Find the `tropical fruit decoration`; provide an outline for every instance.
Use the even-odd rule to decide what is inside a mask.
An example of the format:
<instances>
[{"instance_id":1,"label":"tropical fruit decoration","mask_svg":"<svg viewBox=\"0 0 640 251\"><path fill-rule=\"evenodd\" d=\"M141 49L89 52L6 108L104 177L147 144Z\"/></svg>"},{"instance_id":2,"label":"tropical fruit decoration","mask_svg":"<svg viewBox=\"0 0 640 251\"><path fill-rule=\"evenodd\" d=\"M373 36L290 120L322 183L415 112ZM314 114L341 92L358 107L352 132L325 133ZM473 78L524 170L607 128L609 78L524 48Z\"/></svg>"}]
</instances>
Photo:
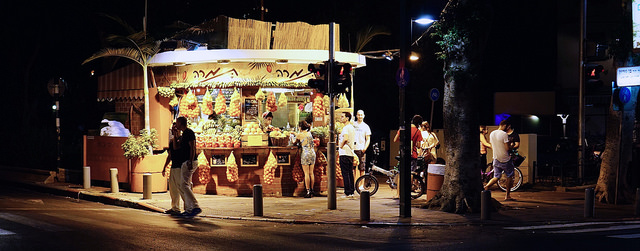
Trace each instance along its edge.
<instances>
[{"instance_id":1,"label":"tropical fruit decoration","mask_svg":"<svg viewBox=\"0 0 640 251\"><path fill-rule=\"evenodd\" d=\"M285 93L281 93L278 99L277 106L280 107L286 107L287 103L287 99Z\"/></svg>"},{"instance_id":2,"label":"tropical fruit decoration","mask_svg":"<svg viewBox=\"0 0 640 251\"><path fill-rule=\"evenodd\" d=\"M230 116L233 117L239 117L241 113L241 96L237 90L238 89L234 89L234 91L230 98L229 110L227 111Z\"/></svg>"},{"instance_id":3,"label":"tropical fruit decoration","mask_svg":"<svg viewBox=\"0 0 640 251\"><path fill-rule=\"evenodd\" d=\"M180 101L179 108L180 114L188 118L195 118L199 117L200 113L200 111L195 94L190 90L189 91Z\"/></svg>"},{"instance_id":4,"label":"tropical fruit decoration","mask_svg":"<svg viewBox=\"0 0 640 251\"><path fill-rule=\"evenodd\" d=\"M260 134L264 133L263 132L260 128L259 124L255 122L248 122L243 125L243 130L242 135Z\"/></svg>"},{"instance_id":5,"label":"tropical fruit decoration","mask_svg":"<svg viewBox=\"0 0 640 251\"><path fill-rule=\"evenodd\" d=\"M299 183L304 181L304 173L301 166L301 158L300 154L297 154L295 159L294 166L292 172L293 180Z\"/></svg>"},{"instance_id":6,"label":"tropical fruit decoration","mask_svg":"<svg viewBox=\"0 0 640 251\"><path fill-rule=\"evenodd\" d=\"M179 105L179 101L176 95L173 95L172 99L170 100L169 104L171 107L175 107L175 106Z\"/></svg>"},{"instance_id":7,"label":"tropical fruit decoration","mask_svg":"<svg viewBox=\"0 0 640 251\"><path fill-rule=\"evenodd\" d=\"M316 155L316 161L314 166L314 170L313 170L316 182L321 182L323 174L327 173L326 172L327 161L326 157L322 152L318 151Z\"/></svg>"},{"instance_id":8,"label":"tropical fruit decoration","mask_svg":"<svg viewBox=\"0 0 640 251\"><path fill-rule=\"evenodd\" d=\"M210 115L213 114L214 110L213 109L213 99L209 90L207 90L204 95L202 101L202 113L206 115Z\"/></svg>"},{"instance_id":9,"label":"tropical fruit decoration","mask_svg":"<svg viewBox=\"0 0 640 251\"><path fill-rule=\"evenodd\" d=\"M325 112L324 113L325 109L323 103L323 98L322 98L318 95L314 98L313 103L313 116L316 117L320 117L324 116Z\"/></svg>"},{"instance_id":10,"label":"tropical fruit decoration","mask_svg":"<svg viewBox=\"0 0 640 251\"><path fill-rule=\"evenodd\" d=\"M336 158L336 180L343 180L343 178L340 166L339 159L340 158Z\"/></svg>"},{"instance_id":11,"label":"tropical fruit decoration","mask_svg":"<svg viewBox=\"0 0 640 251\"><path fill-rule=\"evenodd\" d=\"M271 112L273 112L277 111L278 107L277 108L275 95L271 90L269 93L268 91L266 102L266 109Z\"/></svg>"},{"instance_id":12,"label":"tropical fruit decoration","mask_svg":"<svg viewBox=\"0 0 640 251\"><path fill-rule=\"evenodd\" d=\"M202 184L207 184L210 180L211 179L209 162L208 161L206 156L202 150L200 154L199 154L197 159L198 163L198 181Z\"/></svg>"},{"instance_id":13,"label":"tropical fruit decoration","mask_svg":"<svg viewBox=\"0 0 640 251\"><path fill-rule=\"evenodd\" d=\"M238 179L238 165L237 165L235 157L232 151L226 161L226 165L227 169L226 171L227 179L230 182L236 182Z\"/></svg>"},{"instance_id":14,"label":"tropical fruit decoration","mask_svg":"<svg viewBox=\"0 0 640 251\"><path fill-rule=\"evenodd\" d=\"M347 99L345 94L340 94L342 95L339 95L337 106L341 108L345 108L349 107L349 103Z\"/></svg>"},{"instance_id":15,"label":"tropical fruit decoration","mask_svg":"<svg viewBox=\"0 0 640 251\"><path fill-rule=\"evenodd\" d=\"M271 150L267 161L264 167L263 172L263 177L265 183L271 185L274 181L274 179L275 171L277 167L277 161L272 151Z\"/></svg>"},{"instance_id":16,"label":"tropical fruit decoration","mask_svg":"<svg viewBox=\"0 0 640 251\"><path fill-rule=\"evenodd\" d=\"M215 100L215 103L214 110L216 114L222 114L225 112L226 112L227 107L226 106L226 99L222 93L222 91L220 90Z\"/></svg>"},{"instance_id":17,"label":"tropical fruit decoration","mask_svg":"<svg viewBox=\"0 0 640 251\"><path fill-rule=\"evenodd\" d=\"M323 99L323 103L325 110L328 110L330 107L330 101L331 101L329 97L329 95L324 95Z\"/></svg>"},{"instance_id":18,"label":"tropical fruit decoration","mask_svg":"<svg viewBox=\"0 0 640 251\"><path fill-rule=\"evenodd\" d=\"M266 97L266 96L260 87L259 89L255 95L256 99L260 102L262 102Z\"/></svg>"}]
</instances>

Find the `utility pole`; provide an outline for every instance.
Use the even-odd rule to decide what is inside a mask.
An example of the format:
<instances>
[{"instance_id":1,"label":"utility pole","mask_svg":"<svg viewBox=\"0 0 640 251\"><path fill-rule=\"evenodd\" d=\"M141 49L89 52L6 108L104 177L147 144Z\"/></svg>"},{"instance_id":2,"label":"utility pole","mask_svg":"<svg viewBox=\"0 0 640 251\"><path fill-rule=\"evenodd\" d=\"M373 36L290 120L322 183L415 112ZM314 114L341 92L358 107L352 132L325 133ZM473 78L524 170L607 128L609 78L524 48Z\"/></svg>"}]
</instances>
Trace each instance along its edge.
<instances>
[{"instance_id":1,"label":"utility pole","mask_svg":"<svg viewBox=\"0 0 640 251\"><path fill-rule=\"evenodd\" d=\"M328 203L328 209L333 210L337 209L336 202L336 146L335 123L335 103L334 99L335 95L332 89L334 79L333 76L335 57L335 22L331 22L329 25L329 58L327 66L326 81L328 85L328 92L330 99L330 115L329 138L327 154L328 160L328 197L327 195Z\"/></svg>"},{"instance_id":2,"label":"utility pole","mask_svg":"<svg viewBox=\"0 0 640 251\"><path fill-rule=\"evenodd\" d=\"M587 0L582 0L581 5L580 35L579 54L580 67L579 74L579 112L578 116L579 121L578 130L579 137L578 142L578 179L581 184L583 182L585 155L584 143L585 141L585 113L584 109L585 105L585 89L584 54L586 39L586 31L587 9Z\"/></svg>"}]
</instances>

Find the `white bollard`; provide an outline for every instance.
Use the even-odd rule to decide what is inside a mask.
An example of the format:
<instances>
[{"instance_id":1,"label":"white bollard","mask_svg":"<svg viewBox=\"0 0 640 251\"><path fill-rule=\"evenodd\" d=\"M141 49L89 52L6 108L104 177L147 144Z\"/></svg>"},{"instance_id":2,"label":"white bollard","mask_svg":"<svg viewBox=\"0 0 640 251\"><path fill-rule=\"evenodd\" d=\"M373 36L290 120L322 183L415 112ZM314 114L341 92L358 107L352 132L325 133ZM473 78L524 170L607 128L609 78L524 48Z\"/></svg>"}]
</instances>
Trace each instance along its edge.
<instances>
[{"instance_id":1,"label":"white bollard","mask_svg":"<svg viewBox=\"0 0 640 251\"><path fill-rule=\"evenodd\" d=\"M116 168L110 168L111 190L112 193L118 193L119 191L119 185L117 176L118 172L118 169Z\"/></svg>"},{"instance_id":2,"label":"white bollard","mask_svg":"<svg viewBox=\"0 0 640 251\"><path fill-rule=\"evenodd\" d=\"M143 199L151 199L152 197L152 174L150 173L146 173L144 174L143 175Z\"/></svg>"},{"instance_id":3,"label":"white bollard","mask_svg":"<svg viewBox=\"0 0 640 251\"><path fill-rule=\"evenodd\" d=\"M83 185L84 189L89 189L91 186L91 181L90 168L89 166L85 166L84 168L83 166Z\"/></svg>"}]
</instances>

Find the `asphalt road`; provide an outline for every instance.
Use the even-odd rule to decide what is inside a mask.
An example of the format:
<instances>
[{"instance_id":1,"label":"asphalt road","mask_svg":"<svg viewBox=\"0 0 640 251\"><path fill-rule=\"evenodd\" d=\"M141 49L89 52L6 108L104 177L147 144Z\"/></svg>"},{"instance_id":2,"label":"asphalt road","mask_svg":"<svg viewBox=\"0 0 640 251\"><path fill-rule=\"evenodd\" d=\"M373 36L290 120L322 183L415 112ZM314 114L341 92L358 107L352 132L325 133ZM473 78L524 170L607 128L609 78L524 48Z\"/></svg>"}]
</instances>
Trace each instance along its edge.
<instances>
[{"instance_id":1,"label":"asphalt road","mask_svg":"<svg viewBox=\"0 0 640 251\"><path fill-rule=\"evenodd\" d=\"M188 218L178 218L156 213L55 196L0 185L0 250L219 250L437 250L542 250L600 250L614 247L618 250L630 250L640 245L640 222L618 222L582 225L508 226L449 225L412 227L400 226L365 227L358 225L316 224L291 224L262 221L223 220L202 217ZM589 229L605 229L593 231Z\"/></svg>"}]
</instances>

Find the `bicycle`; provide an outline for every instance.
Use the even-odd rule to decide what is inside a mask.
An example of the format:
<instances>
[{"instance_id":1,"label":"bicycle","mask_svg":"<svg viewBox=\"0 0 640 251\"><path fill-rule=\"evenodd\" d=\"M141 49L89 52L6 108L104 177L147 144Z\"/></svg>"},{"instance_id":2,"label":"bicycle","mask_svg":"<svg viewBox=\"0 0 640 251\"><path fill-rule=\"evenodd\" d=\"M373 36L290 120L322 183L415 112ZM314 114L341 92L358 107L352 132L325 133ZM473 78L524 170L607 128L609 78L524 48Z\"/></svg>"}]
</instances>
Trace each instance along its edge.
<instances>
[{"instance_id":1,"label":"bicycle","mask_svg":"<svg viewBox=\"0 0 640 251\"><path fill-rule=\"evenodd\" d=\"M511 192L515 191L522 185L523 181L522 174L521 170L517 167L514 167L514 174L512 186L510 190ZM481 173L483 181L483 186L487 184L494 176L494 169L492 163L488 163L486 168L485 170L481 170ZM498 180L497 184L501 190L505 191L507 190L505 185L506 183L506 175L502 175L500 179Z\"/></svg>"},{"instance_id":2,"label":"bicycle","mask_svg":"<svg viewBox=\"0 0 640 251\"><path fill-rule=\"evenodd\" d=\"M374 171L386 175L388 178L386 182L392 189L397 189L397 185L395 179L399 171L399 164L388 170L381 168L376 165L379 154L379 147L376 142L373 146L374 157L371 163L371 167L365 170L365 174L357 179L355 183L355 191L359 194L363 191L368 191L372 197L379 189L379 183L377 179L373 174ZM411 195L412 199L418 198L425 193L425 186L424 182L417 172L412 172L411 189ZM395 159L400 159L397 155Z\"/></svg>"}]
</instances>

